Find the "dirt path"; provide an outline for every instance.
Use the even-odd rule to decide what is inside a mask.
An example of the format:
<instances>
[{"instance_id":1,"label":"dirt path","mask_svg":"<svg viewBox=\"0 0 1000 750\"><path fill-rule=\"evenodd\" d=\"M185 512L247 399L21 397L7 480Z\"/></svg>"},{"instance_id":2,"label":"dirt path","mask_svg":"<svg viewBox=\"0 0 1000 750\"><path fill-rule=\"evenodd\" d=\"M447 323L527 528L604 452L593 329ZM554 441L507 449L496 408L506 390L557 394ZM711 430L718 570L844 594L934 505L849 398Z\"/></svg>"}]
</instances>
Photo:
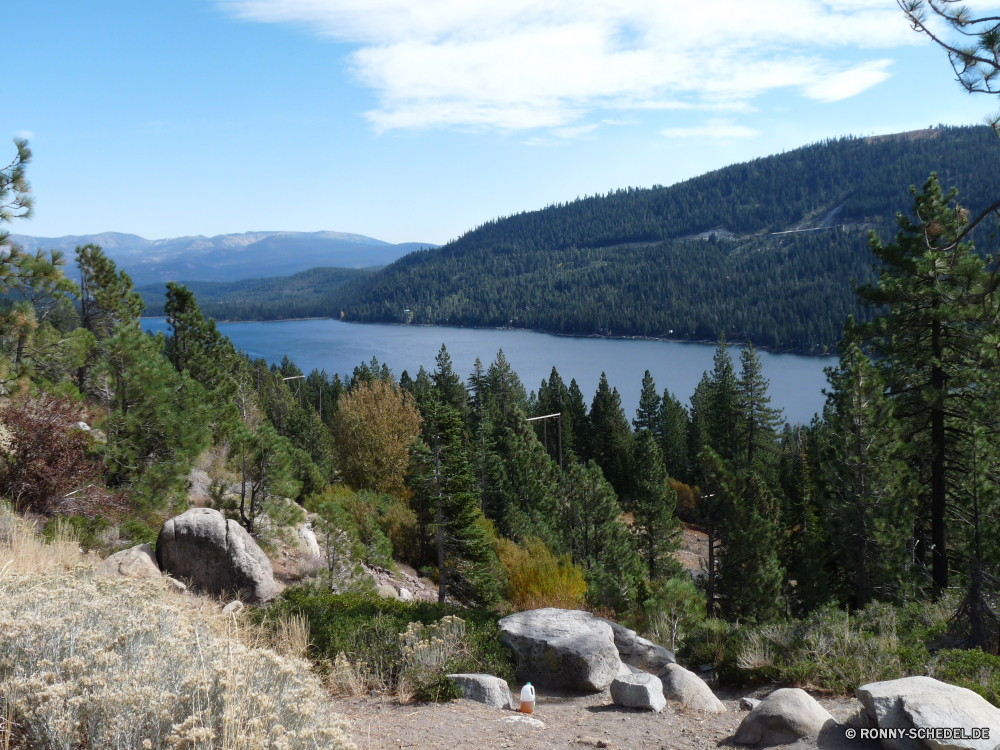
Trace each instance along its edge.
<instances>
[{"instance_id":1,"label":"dirt path","mask_svg":"<svg viewBox=\"0 0 1000 750\"><path fill-rule=\"evenodd\" d=\"M354 722L354 740L360 750L382 750L447 748L457 750L490 750L504 748L523 750L545 750L596 747L623 750L692 750L726 745L747 712L740 709L739 695L720 695L728 710L724 715L687 711L673 701L659 714L614 706L607 692L589 695L539 691L535 714L528 716L463 700L435 706L418 704L401 706L392 699L368 698L339 702L336 709ZM848 742L835 730L818 739L801 740L791 747L800 750L815 748L834 750L877 750L878 743ZM856 700L819 698L819 702L840 722L853 724L859 707Z\"/></svg>"}]
</instances>

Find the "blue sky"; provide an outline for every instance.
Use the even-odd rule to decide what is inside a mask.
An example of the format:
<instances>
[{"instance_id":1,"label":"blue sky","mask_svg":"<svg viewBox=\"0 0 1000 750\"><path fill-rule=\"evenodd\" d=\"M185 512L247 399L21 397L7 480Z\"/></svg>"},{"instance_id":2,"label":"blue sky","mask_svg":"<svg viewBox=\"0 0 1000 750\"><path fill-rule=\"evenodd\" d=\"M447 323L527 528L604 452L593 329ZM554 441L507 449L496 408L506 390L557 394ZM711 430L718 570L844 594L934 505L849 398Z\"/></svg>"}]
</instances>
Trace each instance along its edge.
<instances>
[{"instance_id":1,"label":"blue sky","mask_svg":"<svg viewBox=\"0 0 1000 750\"><path fill-rule=\"evenodd\" d=\"M705 0L695 3L666 0L189 0L0 2L6 37L18 50L16 65L8 64L0 130L5 139L27 134L36 157L29 171L37 202L35 219L12 225L13 232L46 237L120 230L154 238L260 230L347 231L391 241L444 242L488 219L622 187L670 184L718 167L840 135L900 132L939 123L974 124L997 108L994 100L965 94L954 81L944 56L908 29L894 0Z\"/></svg>"}]
</instances>

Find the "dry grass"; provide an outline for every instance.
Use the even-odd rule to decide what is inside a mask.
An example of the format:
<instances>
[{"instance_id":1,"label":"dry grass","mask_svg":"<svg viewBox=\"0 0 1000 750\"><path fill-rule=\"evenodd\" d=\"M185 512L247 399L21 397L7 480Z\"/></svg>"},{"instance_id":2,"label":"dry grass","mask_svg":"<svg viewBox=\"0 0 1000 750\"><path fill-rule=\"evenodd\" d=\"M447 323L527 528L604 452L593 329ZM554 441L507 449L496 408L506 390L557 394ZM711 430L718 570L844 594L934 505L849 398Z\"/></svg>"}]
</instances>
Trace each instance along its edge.
<instances>
[{"instance_id":1,"label":"dry grass","mask_svg":"<svg viewBox=\"0 0 1000 750\"><path fill-rule=\"evenodd\" d=\"M216 602L196 597L172 597L161 584L100 576L63 532L52 545L42 544L22 520L0 509L0 697L0 750L41 747L65 750L168 748L179 750L330 749L352 748L344 721L333 714L320 681L300 657L309 634L304 622L293 617L266 632L237 618L221 616ZM265 638L282 652L259 646Z\"/></svg>"}]
</instances>

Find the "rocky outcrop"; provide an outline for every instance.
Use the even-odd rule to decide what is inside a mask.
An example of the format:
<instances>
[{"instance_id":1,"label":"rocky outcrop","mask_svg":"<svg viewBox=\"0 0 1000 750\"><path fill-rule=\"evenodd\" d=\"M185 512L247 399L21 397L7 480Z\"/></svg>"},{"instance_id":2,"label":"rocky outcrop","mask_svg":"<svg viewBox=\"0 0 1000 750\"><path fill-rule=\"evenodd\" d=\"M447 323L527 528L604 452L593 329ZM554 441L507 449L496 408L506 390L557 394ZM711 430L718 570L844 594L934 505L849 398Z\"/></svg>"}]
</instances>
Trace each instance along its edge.
<instances>
[{"instance_id":1,"label":"rocky outcrop","mask_svg":"<svg viewBox=\"0 0 1000 750\"><path fill-rule=\"evenodd\" d=\"M733 739L736 744L770 747L792 743L801 738L818 736L824 727L836 725L834 717L804 691L796 688L783 688L775 691L758 703L742 721Z\"/></svg>"},{"instance_id":2,"label":"rocky outcrop","mask_svg":"<svg viewBox=\"0 0 1000 750\"><path fill-rule=\"evenodd\" d=\"M311 558L315 559L319 559L322 554L317 538L309 522L305 522L298 529L298 535Z\"/></svg>"},{"instance_id":3,"label":"rocky outcrop","mask_svg":"<svg viewBox=\"0 0 1000 750\"><path fill-rule=\"evenodd\" d=\"M725 712L726 708L702 679L693 673L676 664L669 664L658 674L662 682L665 697L678 702L689 709L718 713Z\"/></svg>"},{"instance_id":4,"label":"rocky outcrop","mask_svg":"<svg viewBox=\"0 0 1000 750\"><path fill-rule=\"evenodd\" d=\"M675 663L674 654L661 646L637 635L635 631L617 623L607 620L603 620L612 628L615 644L621 660L625 663L656 675L668 664Z\"/></svg>"},{"instance_id":5,"label":"rocky outcrop","mask_svg":"<svg viewBox=\"0 0 1000 750\"><path fill-rule=\"evenodd\" d=\"M205 508L194 508L164 523L157 540L156 555L161 569L176 577L191 581L194 587L217 595L237 593L247 602L257 604L273 600L283 588L274 579L270 561L246 530L235 521L226 519L216 510Z\"/></svg>"},{"instance_id":6,"label":"rocky outcrop","mask_svg":"<svg viewBox=\"0 0 1000 750\"><path fill-rule=\"evenodd\" d=\"M161 572L153 551L148 544L141 544L111 555L102 562L99 569L103 573L109 575L117 575L129 578L153 580L161 578Z\"/></svg>"},{"instance_id":7,"label":"rocky outcrop","mask_svg":"<svg viewBox=\"0 0 1000 750\"><path fill-rule=\"evenodd\" d=\"M607 688L619 673L622 664L614 640L613 630L607 622L587 612L547 608L513 614L500 620L501 642L513 651L517 659L517 674L519 679L528 680L539 686L588 691L601 691Z\"/></svg>"},{"instance_id":8,"label":"rocky outcrop","mask_svg":"<svg viewBox=\"0 0 1000 750\"><path fill-rule=\"evenodd\" d=\"M969 739L951 738L917 740L906 737L882 739L882 746L888 750L924 750L927 746L933 750L993 750L1000 741L1000 711L975 692L928 677L916 676L864 685L857 690L857 697L864 707L868 720L875 726L881 728L932 728L937 727L990 728L989 738Z\"/></svg>"},{"instance_id":9,"label":"rocky outcrop","mask_svg":"<svg viewBox=\"0 0 1000 750\"><path fill-rule=\"evenodd\" d=\"M487 674L448 674L447 677L457 684L462 692L463 698L498 708L514 708L513 697L506 681L500 678Z\"/></svg>"},{"instance_id":10,"label":"rocky outcrop","mask_svg":"<svg viewBox=\"0 0 1000 750\"><path fill-rule=\"evenodd\" d=\"M633 674L618 677L611 683L610 692L613 702L618 706L646 709L659 713L666 705L661 681L655 676L644 672L637 674Z\"/></svg>"}]
</instances>

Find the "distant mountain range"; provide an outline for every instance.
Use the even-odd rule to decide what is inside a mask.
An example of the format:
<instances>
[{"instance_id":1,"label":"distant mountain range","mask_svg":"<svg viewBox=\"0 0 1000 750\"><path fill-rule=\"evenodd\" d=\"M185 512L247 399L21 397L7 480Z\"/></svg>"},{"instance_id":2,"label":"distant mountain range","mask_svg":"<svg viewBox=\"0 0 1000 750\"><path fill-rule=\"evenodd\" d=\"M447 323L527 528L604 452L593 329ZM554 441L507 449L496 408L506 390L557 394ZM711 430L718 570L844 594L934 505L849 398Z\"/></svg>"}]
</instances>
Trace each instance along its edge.
<instances>
[{"instance_id":1,"label":"distant mountain range","mask_svg":"<svg viewBox=\"0 0 1000 750\"><path fill-rule=\"evenodd\" d=\"M229 281L291 274L318 267L362 268L387 265L415 250L438 247L431 243L407 243L393 244L362 235L328 231L308 233L298 232L265 231L220 235L212 237L196 236L151 240L136 235L112 232L90 235L49 238L12 234L12 239L28 250L45 249L63 249L71 258L76 246L91 243L100 245L113 260L130 274L137 285L173 280L196 281Z\"/></svg>"}]
</instances>

